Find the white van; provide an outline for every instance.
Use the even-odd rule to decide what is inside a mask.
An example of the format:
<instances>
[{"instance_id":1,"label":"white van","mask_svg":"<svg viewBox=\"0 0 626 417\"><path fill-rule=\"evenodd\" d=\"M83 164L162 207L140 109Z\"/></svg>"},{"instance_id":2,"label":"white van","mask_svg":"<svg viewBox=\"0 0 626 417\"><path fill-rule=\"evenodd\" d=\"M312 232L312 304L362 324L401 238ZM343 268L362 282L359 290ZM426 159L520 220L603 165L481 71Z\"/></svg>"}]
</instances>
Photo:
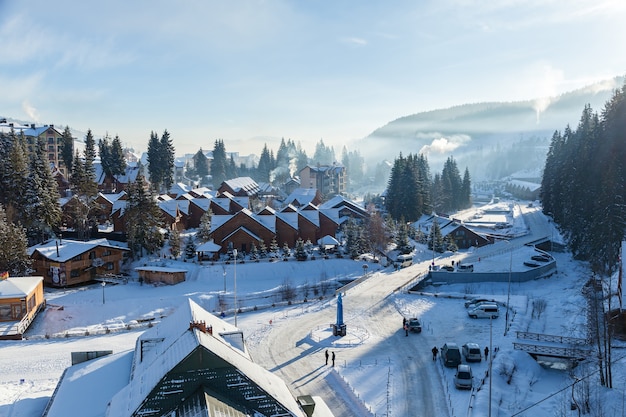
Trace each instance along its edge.
<instances>
[{"instance_id":1,"label":"white van","mask_svg":"<svg viewBox=\"0 0 626 417\"><path fill-rule=\"evenodd\" d=\"M402 269L403 268L413 265L413 256L409 254L402 254L397 256L396 261Z\"/></svg>"},{"instance_id":2,"label":"white van","mask_svg":"<svg viewBox=\"0 0 626 417\"><path fill-rule=\"evenodd\" d=\"M497 304L492 304L484 303L476 306L468 311L469 317L474 318L491 318L495 319L495 318L499 317L499 308Z\"/></svg>"}]
</instances>

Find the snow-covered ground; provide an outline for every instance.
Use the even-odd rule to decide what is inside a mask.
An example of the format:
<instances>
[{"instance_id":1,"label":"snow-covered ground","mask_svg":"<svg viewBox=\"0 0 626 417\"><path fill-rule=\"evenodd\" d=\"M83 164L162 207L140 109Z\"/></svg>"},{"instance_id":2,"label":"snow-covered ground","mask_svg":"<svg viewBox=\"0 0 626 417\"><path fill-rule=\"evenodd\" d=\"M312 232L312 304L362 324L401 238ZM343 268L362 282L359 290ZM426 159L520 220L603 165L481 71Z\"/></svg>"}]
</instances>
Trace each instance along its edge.
<instances>
[{"instance_id":1,"label":"snow-covered ground","mask_svg":"<svg viewBox=\"0 0 626 417\"><path fill-rule=\"evenodd\" d=\"M208 310L218 313L225 307L227 320L233 322L234 284L236 274L238 304L245 310L237 317L253 357L257 362L283 377L292 391L298 395L316 387L337 391L351 412L336 415L371 416L405 416L406 381L418 380L445 402L436 414L453 416L578 415L578 411L571 410L572 384L579 379L575 390L588 389L594 415L624 415L625 374L621 343L614 351L613 390L599 387L596 362L590 358L571 371L542 367L526 353L512 348L518 331L586 338L586 305L581 290L591 275L586 266L573 260L566 254L556 254L558 273L548 278L520 284L480 283L427 287L418 295L401 290L379 297L375 290L393 282L408 282L427 269L433 252L417 247L414 266L398 271L377 263L333 258L302 262L291 261L205 265L162 259L144 260L136 266L148 264L188 268L187 281L174 286L143 286L133 280L124 285L96 285L66 290L46 290L49 306L36 320L27 333L26 341L0 341L0 417L28 417L41 415L64 369L70 365L70 352L90 350L126 351L133 348L136 337L150 323L156 323L189 297ZM454 371L431 359L430 349L449 341L458 343L475 342L482 347L491 345L492 370L491 379L487 376L488 360L472 364L475 391L458 391L453 384ZM508 271L511 264L525 249L513 241L512 246L502 243L455 255L456 259L481 257L476 269ZM486 296L503 303L510 301L510 328L505 332L505 313L493 321L468 318L463 299ZM348 330L347 337L333 337L330 326L336 314L336 299L328 281L360 278L365 271L369 278L360 286L344 293L344 317ZM298 301L287 306L273 290L282 287L307 287L307 303L302 302L304 291L298 294ZM401 329L401 316L421 318L424 332L407 336ZM336 353L336 367L324 365L324 353L327 349ZM293 330L299 326L305 335L292 344ZM537 222L538 209L523 208L533 218L526 223ZM295 360L302 375L297 377L287 368ZM423 371L411 375L413 362L422 362ZM526 225L519 215L514 225L518 232ZM437 264L450 263L446 255L436 259ZM537 317L535 305L545 305L545 310ZM542 230L543 235L557 235L553 230ZM280 344L290 342L289 348Z\"/></svg>"}]
</instances>

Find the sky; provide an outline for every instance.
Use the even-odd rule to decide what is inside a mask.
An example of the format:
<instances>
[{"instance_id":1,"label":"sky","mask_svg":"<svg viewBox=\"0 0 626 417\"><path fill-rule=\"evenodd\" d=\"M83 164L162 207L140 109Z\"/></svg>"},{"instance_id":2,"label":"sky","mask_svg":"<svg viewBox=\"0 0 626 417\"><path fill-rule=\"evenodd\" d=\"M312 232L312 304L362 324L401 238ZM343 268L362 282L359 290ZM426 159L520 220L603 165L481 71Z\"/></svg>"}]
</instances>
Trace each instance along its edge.
<instances>
[{"instance_id":1,"label":"sky","mask_svg":"<svg viewBox=\"0 0 626 417\"><path fill-rule=\"evenodd\" d=\"M95 136L118 135L126 145L144 151L151 133L169 131L178 154L197 152L200 147L211 150L216 139L224 139L227 151L260 154L264 143L276 150L281 137L299 142L311 156L319 140L339 151L341 147L400 117L429 110L485 101L515 101L555 95L626 73L626 56L621 53L626 45L626 3L620 0L514 0L483 2L470 0L369 2L355 0L306 2L248 0L229 2L196 0L177 4L162 0L90 2L30 0L18 1L0 0L0 37L2 44L0 75L0 116L33 123L68 125L79 133L91 129Z\"/></svg>"},{"instance_id":2,"label":"sky","mask_svg":"<svg viewBox=\"0 0 626 417\"><path fill-rule=\"evenodd\" d=\"M488 400L492 399L493 415L548 415L577 416L569 407L574 377L590 382L589 389L594 415L624 415L626 361L622 352L623 342L614 339L613 390L602 389L598 384L595 361L589 360L570 372L541 367L527 353L513 349L517 331L577 337L585 332L584 297L581 290L590 275L588 266L565 253L555 253L558 272L548 278L524 283L483 283L428 286L419 295L397 290L378 299L379 282L409 282L432 261L430 252L418 244L414 256L415 266L398 270L369 262L369 278L362 283L361 299L351 289L344 291L343 304L347 335L342 338L333 337L327 321L319 323L320 311L334 319L337 298L251 310L289 277L293 285L313 284L323 277L330 279L356 278L362 275L362 262L340 259L234 264L200 265L165 259L142 259L136 263L188 268L187 281L173 286L141 286L134 278L126 285L91 286L46 292L48 308L34 321L24 341L3 341L0 348L0 416L29 417L40 416L62 373L70 363L70 351L110 350L119 355L133 349L136 338L143 329L137 326L137 318L154 318L155 325L190 298L209 311L217 306L216 298L222 291L232 297L236 270L239 305L245 309L237 318L254 361L281 376L290 363L308 373L303 377L285 381L292 390L307 389L314 385L335 391L354 407L350 416L404 415L406 390L417 389L413 374L407 375L406 360L425 363L426 368L419 375L435 396L445 398L447 413L442 409L437 415L464 416L487 416ZM475 392L454 389L454 371L430 360L430 347L447 341L478 343L482 347L491 345L492 389L488 389L487 360L472 364ZM514 252L505 241L457 254L455 258L483 256L480 262L474 262L475 272L500 272L515 268L529 256L530 248L513 243ZM463 303L472 297L491 297L500 303L502 313L493 321L468 319ZM423 333L406 336L400 327L401 316L421 318ZM337 367L322 366L325 348L337 352ZM530 223L517 215L512 230L520 234ZM504 305L507 301L511 308L510 331L504 332ZM540 299L546 302L545 311L538 318L533 311L533 304ZM450 253L435 258L437 264L450 264ZM540 216L540 207L521 209L526 213ZM556 230L535 231L561 239ZM294 347L292 340L305 333L309 336ZM296 355L288 360L276 354L280 351ZM224 319L233 324L232 311ZM105 335L104 325L113 331ZM420 361L415 355L423 355L426 359ZM382 313L384 327L378 322Z\"/></svg>"}]
</instances>

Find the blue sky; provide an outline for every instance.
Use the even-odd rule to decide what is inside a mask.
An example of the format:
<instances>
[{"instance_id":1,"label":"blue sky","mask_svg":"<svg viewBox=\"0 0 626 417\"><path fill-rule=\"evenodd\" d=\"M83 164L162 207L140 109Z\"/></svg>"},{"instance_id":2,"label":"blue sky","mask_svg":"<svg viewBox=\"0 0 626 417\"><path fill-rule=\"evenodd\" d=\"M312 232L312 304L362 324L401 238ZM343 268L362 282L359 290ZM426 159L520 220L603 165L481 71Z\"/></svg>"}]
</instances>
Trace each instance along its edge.
<instances>
[{"instance_id":1,"label":"blue sky","mask_svg":"<svg viewBox=\"0 0 626 417\"><path fill-rule=\"evenodd\" d=\"M212 148L216 138L224 139L227 151L260 154L264 142L276 150L280 137L300 142L310 155L320 138L339 153L344 143L362 138L393 119L422 111L484 101L511 101L557 94L626 73L626 3L621 0L569 1L531 0L503 0L492 2L465 0L437 1L201 1L112 1L96 2L30 0L18 1L0 0L0 35L2 50L0 69L0 116L38 123L68 125L81 132L91 128L95 135L119 135L124 144L144 151L151 131L169 130L178 154Z\"/></svg>"}]
</instances>

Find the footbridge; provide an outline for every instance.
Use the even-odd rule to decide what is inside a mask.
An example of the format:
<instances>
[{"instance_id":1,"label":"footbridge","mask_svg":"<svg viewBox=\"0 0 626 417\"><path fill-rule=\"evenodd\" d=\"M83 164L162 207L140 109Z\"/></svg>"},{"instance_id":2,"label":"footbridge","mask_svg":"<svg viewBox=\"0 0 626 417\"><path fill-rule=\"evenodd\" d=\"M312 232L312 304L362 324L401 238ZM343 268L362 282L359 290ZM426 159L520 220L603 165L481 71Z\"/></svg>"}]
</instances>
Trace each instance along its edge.
<instances>
[{"instance_id":1,"label":"footbridge","mask_svg":"<svg viewBox=\"0 0 626 417\"><path fill-rule=\"evenodd\" d=\"M589 358L592 354L589 341L585 339L554 335L523 332L517 331L517 339L526 340L529 342L513 342L514 349L527 352L536 359L539 356L543 356L563 358L575 360L583 360Z\"/></svg>"}]
</instances>

